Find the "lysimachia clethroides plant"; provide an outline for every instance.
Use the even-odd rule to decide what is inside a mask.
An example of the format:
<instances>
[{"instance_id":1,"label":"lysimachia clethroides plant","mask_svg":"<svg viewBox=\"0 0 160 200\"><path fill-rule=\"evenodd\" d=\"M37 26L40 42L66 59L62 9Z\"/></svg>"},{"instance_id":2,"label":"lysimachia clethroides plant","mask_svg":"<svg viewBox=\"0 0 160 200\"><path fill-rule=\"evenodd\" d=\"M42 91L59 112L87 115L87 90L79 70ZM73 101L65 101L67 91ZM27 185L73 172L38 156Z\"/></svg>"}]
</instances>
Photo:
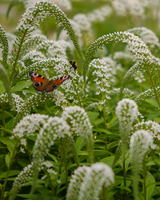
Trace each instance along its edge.
<instances>
[{"instance_id":1,"label":"lysimachia clethroides plant","mask_svg":"<svg viewBox=\"0 0 160 200\"><path fill-rule=\"evenodd\" d=\"M12 7L19 3L24 5L25 11L14 33L6 33L0 24L0 71L0 87L1 125L0 146L1 152L0 183L1 200L7 199L11 200L24 198L35 199L95 200L118 199L152 199L152 193L157 195L156 180L160 176L150 173L158 168L152 168L154 156L159 157L160 124L151 120L153 116L145 117L141 113L145 110L140 107L145 100L155 107L159 112L160 104L160 89L159 85L160 75L160 59L153 55L154 48L159 48L159 41L154 32L144 27L138 27L130 28L126 31L120 31L106 34L96 39L92 27L98 21L104 22L107 17L117 12L116 2L120 3L131 22L135 17L135 12L129 8L129 2L116 0L87 14L77 14L70 20L62 10L71 10L71 1L58 0L56 5L53 1L41 0L11 0L7 13L8 17ZM56 22L55 35L56 41L45 36L40 29L43 25L43 21L49 18ZM114 51L116 46L110 51L106 49L106 45L117 45L122 42L125 47L123 51ZM128 87L130 81L136 81L136 88ZM75 58L78 60L78 66L72 64ZM128 62L127 72L123 63ZM56 87L49 91L51 85ZM155 159L155 165L160 162ZM62 82L54 84L57 80ZM156 115L155 120L160 120ZM144 2L143 6L150 1ZM156 101L148 98L153 97ZM143 87L144 82L148 83ZM67 2L65 7L63 2ZM64 77L68 77L63 82ZM99 17L101 12L103 16Z\"/></svg>"}]
</instances>

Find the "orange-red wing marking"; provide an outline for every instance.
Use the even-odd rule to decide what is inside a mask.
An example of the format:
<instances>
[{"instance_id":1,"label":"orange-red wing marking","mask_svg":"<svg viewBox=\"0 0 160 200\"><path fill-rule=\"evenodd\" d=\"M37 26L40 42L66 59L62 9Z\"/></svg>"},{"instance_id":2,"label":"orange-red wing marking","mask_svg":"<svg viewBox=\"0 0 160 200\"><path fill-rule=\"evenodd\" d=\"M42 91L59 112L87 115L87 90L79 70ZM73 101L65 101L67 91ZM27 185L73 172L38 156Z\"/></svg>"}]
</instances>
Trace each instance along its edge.
<instances>
[{"instance_id":1,"label":"orange-red wing marking","mask_svg":"<svg viewBox=\"0 0 160 200\"><path fill-rule=\"evenodd\" d=\"M38 82L43 83L41 82L45 82L49 79L47 79L41 75L36 73L31 72L30 71L29 76L31 76L31 80L34 82Z\"/></svg>"},{"instance_id":2,"label":"orange-red wing marking","mask_svg":"<svg viewBox=\"0 0 160 200\"><path fill-rule=\"evenodd\" d=\"M66 75L68 76L64 76L59 78L55 80L54 79L54 84L58 85L62 83L66 80L70 78L70 75Z\"/></svg>"}]
</instances>

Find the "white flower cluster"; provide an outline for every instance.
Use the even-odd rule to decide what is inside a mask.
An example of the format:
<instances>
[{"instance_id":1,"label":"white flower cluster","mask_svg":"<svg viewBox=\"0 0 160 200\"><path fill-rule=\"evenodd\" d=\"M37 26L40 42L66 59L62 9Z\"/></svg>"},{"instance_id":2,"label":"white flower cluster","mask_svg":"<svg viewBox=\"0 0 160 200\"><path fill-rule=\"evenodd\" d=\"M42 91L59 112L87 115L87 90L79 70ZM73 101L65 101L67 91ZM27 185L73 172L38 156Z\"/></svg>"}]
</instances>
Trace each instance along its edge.
<instances>
[{"instance_id":1,"label":"white flower cluster","mask_svg":"<svg viewBox=\"0 0 160 200\"><path fill-rule=\"evenodd\" d=\"M90 22L94 22L99 21L101 22L105 20L107 16L108 17L112 12L111 6L110 8L107 4L107 6L104 6L99 9L96 9L92 12L87 15L87 17Z\"/></svg>"},{"instance_id":2,"label":"white flower cluster","mask_svg":"<svg viewBox=\"0 0 160 200\"><path fill-rule=\"evenodd\" d=\"M82 100L82 95L84 95L83 93L83 89L82 85L84 84L83 77L84 76L81 76L77 73L75 73L73 68L71 68L70 71L71 78L67 81L66 80L65 84L61 85L61 88L63 88L65 92L65 96L66 96L68 100L71 100L73 104L79 104L79 106ZM86 92L85 97L89 96L87 92L89 91L89 85L86 85L85 90ZM87 80L87 77L86 78Z\"/></svg>"},{"instance_id":3,"label":"white flower cluster","mask_svg":"<svg viewBox=\"0 0 160 200\"><path fill-rule=\"evenodd\" d=\"M30 178L33 177L33 161L32 163L25 167L16 178L14 181L12 188L10 192L9 200L14 200L16 196L16 195L25 182L29 181ZM44 169L44 167L45 167L48 173L54 173L52 174L57 175L57 171L56 173L52 168L53 166L51 162L47 161L41 163L38 169L39 171Z\"/></svg>"},{"instance_id":4,"label":"white flower cluster","mask_svg":"<svg viewBox=\"0 0 160 200\"><path fill-rule=\"evenodd\" d=\"M37 51L41 51L46 53L45 54L47 58L50 57L62 58L66 58L66 55L64 47L63 49L59 41L55 41L47 39L47 40L42 41L36 48Z\"/></svg>"},{"instance_id":5,"label":"white flower cluster","mask_svg":"<svg viewBox=\"0 0 160 200\"><path fill-rule=\"evenodd\" d=\"M49 117L47 121L40 130L39 134L35 143L34 149L33 152L33 161L36 165L37 168L44 159L44 157L54 143L54 141L58 138L62 138L66 136L68 136L70 137L71 135L69 131L70 127L69 126L63 118L55 117Z\"/></svg>"},{"instance_id":6,"label":"white flower cluster","mask_svg":"<svg viewBox=\"0 0 160 200\"><path fill-rule=\"evenodd\" d=\"M62 114L62 118L68 122L71 128L70 130L72 137L77 134L77 135L82 137L85 138L87 145L87 149L90 162L93 163L94 158L93 151L93 140L92 131L92 127L91 125L88 117L87 114L84 109L78 106L70 106L65 108Z\"/></svg>"},{"instance_id":7,"label":"white flower cluster","mask_svg":"<svg viewBox=\"0 0 160 200\"><path fill-rule=\"evenodd\" d=\"M32 163L30 164L23 169L23 171L21 171L21 172L16 178L13 184L12 188L10 192L9 200L14 200L16 196L16 195L21 187L22 187L22 184L30 180L28 179L33 176L33 167Z\"/></svg>"},{"instance_id":8,"label":"white flower cluster","mask_svg":"<svg viewBox=\"0 0 160 200\"><path fill-rule=\"evenodd\" d=\"M19 95L12 93L13 100L13 104L14 103L16 107L16 111L19 112L22 104L23 104L24 101ZM8 103L9 102L7 93L0 95L0 104Z\"/></svg>"},{"instance_id":9,"label":"white flower cluster","mask_svg":"<svg viewBox=\"0 0 160 200\"><path fill-rule=\"evenodd\" d=\"M149 89L139 94L135 99L135 101L139 104L143 102L146 98L150 97L155 96L154 90L153 89ZM160 91L160 87L158 87L160 86L156 87L156 90L159 95Z\"/></svg>"},{"instance_id":10,"label":"white flower cluster","mask_svg":"<svg viewBox=\"0 0 160 200\"><path fill-rule=\"evenodd\" d=\"M130 97L134 95L135 93L127 88L125 88L124 87L123 92L124 97L129 97L130 95ZM114 88L110 91L109 92L110 97L111 95L115 95L116 93L116 95L120 92L120 88Z\"/></svg>"},{"instance_id":11,"label":"white flower cluster","mask_svg":"<svg viewBox=\"0 0 160 200\"><path fill-rule=\"evenodd\" d=\"M143 161L144 156L149 148L150 147L151 147L153 143L153 139L150 133L147 132L149 131L143 130L136 130L138 131L134 132L130 139L130 156L131 162L135 169L139 169L139 167Z\"/></svg>"},{"instance_id":12,"label":"white flower cluster","mask_svg":"<svg viewBox=\"0 0 160 200\"><path fill-rule=\"evenodd\" d=\"M122 140L122 142L126 141L128 142L129 137L131 128L133 123L135 119L136 121L138 114L138 107L134 100L128 99L122 99L122 100L118 102L116 109L116 114L118 115L119 123L119 128Z\"/></svg>"},{"instance_id":13,"label":"white flower cluster","mask_svg":"<svg viewBox=\"0 0 160 200\"><path fill-rule=\"evenodd\" d=\"M114 83L115 81L115 76L114 78L115 73L115 69L113 65L109 64L106 61L105 63L105 58L103 59L95 59L89 64L89 68L92 70L93 68L94 70L92 73L93 77L95 74L97 78L94 79L95 83L96 83L97 89L96 95L99 95L101 92L105 97L105 99L110 99L109 92L111 89L111 83Z\"/></svg>"},{"instance_id":14,"label":"white flower cluster","mask_svg":"<svg viewBox=\"0 0 160 200\"><path fill-rule=\"evenodd\" d=\"M31 51L30 51L22 57L21 61L20 61L18 62L24 61L22 62L27 62L25 61L29 60L33 62L38 62L42 60L46 59L45 55L39 51L33 50Z\"/></svg>"},{"instance_id":15,"label":"white flower cluster","mask_svg":"<svg viewBox=\"0 0 160 200\"><path fill-rule=\"evenodd\" d=\"M89 174L90 169L91 168L87 166L83 166L78 168L74 171L74 174L73 174L71 179L69 185L66 197L66 200L70 200L70 199L74 200L78 199L79 194L81 187L80 187L84 180L87 174L88 172Z\"/></svg>"},{"instance_id":16,"label":"white flower cluster","mask_svg":"<svg viewBox=\"0 0 160 200\"><path fill-rule=\"evenodd\" d=\"M134 57L135 61L138 61L142 63L147 63L151 64L155 62L154 60L154 56L152 55L150 51L146 45L139 37L134 35L134 34L125 31L123 32L116 32L105 35L99 38L90 45L86 53L85 58L84 69L88 69L87 68L91 59L92 54L98 49L102 47L105 44L113 42L119 42L128 43L128 48L133 54L134 52Z\"/></svg>"},{"instance_id":17,"label":"white flower cluster","mask_svg":"<svg viewBox=\"0 0 160 200\"><path fill-rule=\"evenodd\" d=\"M69 121L71 128L70 132L71 131L73 135L76 134L83 137L87 139L87 140L92 138L92 127L89 120L87 115L84 109L78 106L70 106L65 108L62 114L62 118L67 121L69 120Z\"/></svg>"},{"instance_id":18,"label":"white flower cluster","mask_svg":"<svg viewBox=\"0 0 160 200\"><path fill-rule=\"evenodd\" d=\"M90 200L97 200L101 190L102 190L102 186L104 186L106 187L114 183L114 174L111 168L107 165L103 163L94 163L96 164L92 164L91 167L85 167L87 166L79 167L79 168L75 170L74 175L72 175L72 178L69 185L67 195L67 200L71 199L76 200L76 199L83 200L85 199Z\"/></svg>"},{"instance_id":19,"label":"white flower cluster","mask_svg":"<svg viewBox=\"0 0 160 200\"><path fill-rule=\"evenodd\" d=\"M159 39L153 31L145 27L135 27L126 31L133 33L137 35L147 44L149 44L153 49L156 45L157 46L159 47L160 43L159 45Z\"/></svg>"},{"instance_id":20,"label":"white flower cluster","mask_svg":"<svg viewBox=\"0 0 160 200\"><path fill-rule=\"evenodd\" d=\"M139 83L145 82L146 80L144 74L139 70L137 70L134 74L134 79Z\"/></svg>"},{"instance_id":21,"label":"white flower cluster","mask_svg":"<svg viewBox=\"0 0 160 200\"><path fill-rule=\"evenodd\" d=\"M52 1L56 4L63 10L71 10L72 6L71 7L71 2L68 0L53 0L55 1L51 0ZM35 3L39 1L40 0L25 0L27 1L23 1L25 5L26 9L27 8L33 5L33 2L35 5Z\"/></svg>"},{"instance_id":22,"label":"white flower cluster","mask_svg":"<svg viewBox=\"0 0 160 200\"><path fill-rule=\"evenodd\" d=\"M44 102L48 99L54 101L57 106L61 106L63 109L66 103L67 105L67 101L65 99L64 94L56 90L55 90L51 93L36 93L30 97L23 103L19 106L19 111L16 116L13 123L13 127L15 127L15 126L20 120L23 117L30 113L31 108L34 106L38 106L39 102Z\"/></svg>"},{"instance_id":23,"label":"white flower cluster","mask_svg":"<svg viewBox=\"0 0 160 200\"><path fill-rule=\"evenodd\" d=\"M12 138L16 137L21 138L25 138L29 136L30 135L34 135L34 133L40 126L40 125L44 126L43 125L46 121L48 118L48 116L46 115L35 114L31 114L26 116L17 124L15 128L14 127L12 134L13 132Z\"/></svg>"},{"instance_id":24,"label":"white flower cluster","mask_svg":"<svg viewBox=\"0 0 160 200\"><path fill-rule=\"evenodd\" d=\"M152 137L154 139L160 140L160 125L157 123L153 121L149 120L149 121L139 123L134 125L134 127L132 129L132 133L138 130L142 129L148 132ZM157 146L153 145L150 147L154 148ZM154 144L155 143L158 141L154 140Z\"/></svg>"},{"instance_id":25,"label":"white flower cluster","mask_svg":"<svg viewBox=\"0 0 160 200\"><path fill-rule=\"evenodd\" d=\"M81 46L89 40L91 39L89 39L92 35L91 23L90 22L85 14L78 14L74 16L73 19L69 19L70 23L71 24L76 36L78 37L78 41L80 45ZM64 30L62 30L60 34L59 39L62 39L68 41L72 44L72 42L71 42L69 37L66 31ZM85 39L85 42L84 39L84 33L86 38L87 37L87 39Z\"/></svg>"},{"instance_id":26,"label":"white flower cluster","mask_svg":"<svg viewBox=\"0 0 160 200\"><path fill-rule=\"evenodd\" d=\"M128 13L132 16L143 17L144 13L144 8L141 4L140 1L136 0L131 1L123 0L115 0L117 1L112 1L113 8L114 8L118 15L123 16L127 16L128 14Z\"/></svg>"}]
</instances>

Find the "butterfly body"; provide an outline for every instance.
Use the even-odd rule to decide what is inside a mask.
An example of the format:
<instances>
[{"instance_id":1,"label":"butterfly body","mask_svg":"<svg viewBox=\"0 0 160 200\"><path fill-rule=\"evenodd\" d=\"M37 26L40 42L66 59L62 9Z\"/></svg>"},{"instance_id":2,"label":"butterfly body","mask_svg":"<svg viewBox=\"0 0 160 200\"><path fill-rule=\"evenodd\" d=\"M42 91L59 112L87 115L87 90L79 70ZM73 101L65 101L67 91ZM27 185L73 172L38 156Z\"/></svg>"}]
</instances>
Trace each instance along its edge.
<instances>
[{"instance_id":1,"label":"butterfly body","mask_svg":"<svg viewBox=\"0 0 160 200\"><path fill-rule=\"evenodd\" d=\"M66 80L70 78L70 75L64 76L59 78L55 80L49 80L41 75L33 72L30 72L29 75L31 78L31 79L34 83L33 82L33 87L38 91L45 92L43 91L50 92L54 90L62 83Z\"/></svg>"}]
</instances>

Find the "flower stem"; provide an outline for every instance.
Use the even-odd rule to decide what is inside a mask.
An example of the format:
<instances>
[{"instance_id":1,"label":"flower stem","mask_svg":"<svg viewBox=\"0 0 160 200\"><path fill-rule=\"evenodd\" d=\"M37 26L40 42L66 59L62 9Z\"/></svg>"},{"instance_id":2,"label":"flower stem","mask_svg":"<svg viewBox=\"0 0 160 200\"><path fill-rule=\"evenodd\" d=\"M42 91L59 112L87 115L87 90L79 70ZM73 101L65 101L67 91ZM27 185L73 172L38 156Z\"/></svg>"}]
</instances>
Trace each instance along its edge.
<instances>
[{"instance_id":1,"label":"flower stem","mask_svg":"<svg viewBox=\"0 0 160 200\"><path fill-rule=\"evenodd\" d=\"M144 187L143 185L144 189L144 200L148 199L146 197L146 191L147 193L146 188L146 173L145 164L145 160L143 158L143 181Z\"/></svg>"},{"instance_id":2,"label":"flower stem","mask_svg":"<svg viewBox=\"0 0 160 200\"><path fill-rule=\"evenodd\" d=\"M66 178L65 176L66 180L65 181L66 183L66 188L68 188L68 173L67 158L66 146L65 143L66 145L65 140L64 138L59 139L61 140L62 152L62 157L64 165L65 171Z\"/></svg>"},{"instance_id":3,"label":"flower stem","mask_svg":"<svg viewBox=\"0 0 160 200\"><path fill-rule=\"evenodd\" d=\"M124 153L123 166L123 171L124 183L124 187L126 187L126 175L125 162L125 155ZM123 198L124 200L126 195L124 190Z\"/></svg>"},{"instance_id":4,"label":"flower stem","mask_svg":"<svg viewBox=\"0 0 160 200\"><path fill-rule=\"evenodd\" d=\"M15 145L15 146L12 153L10 161L7 172L5 179L5 180L2 191L1 196L1 200L4 200L5 198L4 193L5 195L5 190L7 183L10 170L11 166L13 162L14 156L15 158L16 149L19 143L20 139L18 139L16 144Z\"/></svg>"}]
</instances>

